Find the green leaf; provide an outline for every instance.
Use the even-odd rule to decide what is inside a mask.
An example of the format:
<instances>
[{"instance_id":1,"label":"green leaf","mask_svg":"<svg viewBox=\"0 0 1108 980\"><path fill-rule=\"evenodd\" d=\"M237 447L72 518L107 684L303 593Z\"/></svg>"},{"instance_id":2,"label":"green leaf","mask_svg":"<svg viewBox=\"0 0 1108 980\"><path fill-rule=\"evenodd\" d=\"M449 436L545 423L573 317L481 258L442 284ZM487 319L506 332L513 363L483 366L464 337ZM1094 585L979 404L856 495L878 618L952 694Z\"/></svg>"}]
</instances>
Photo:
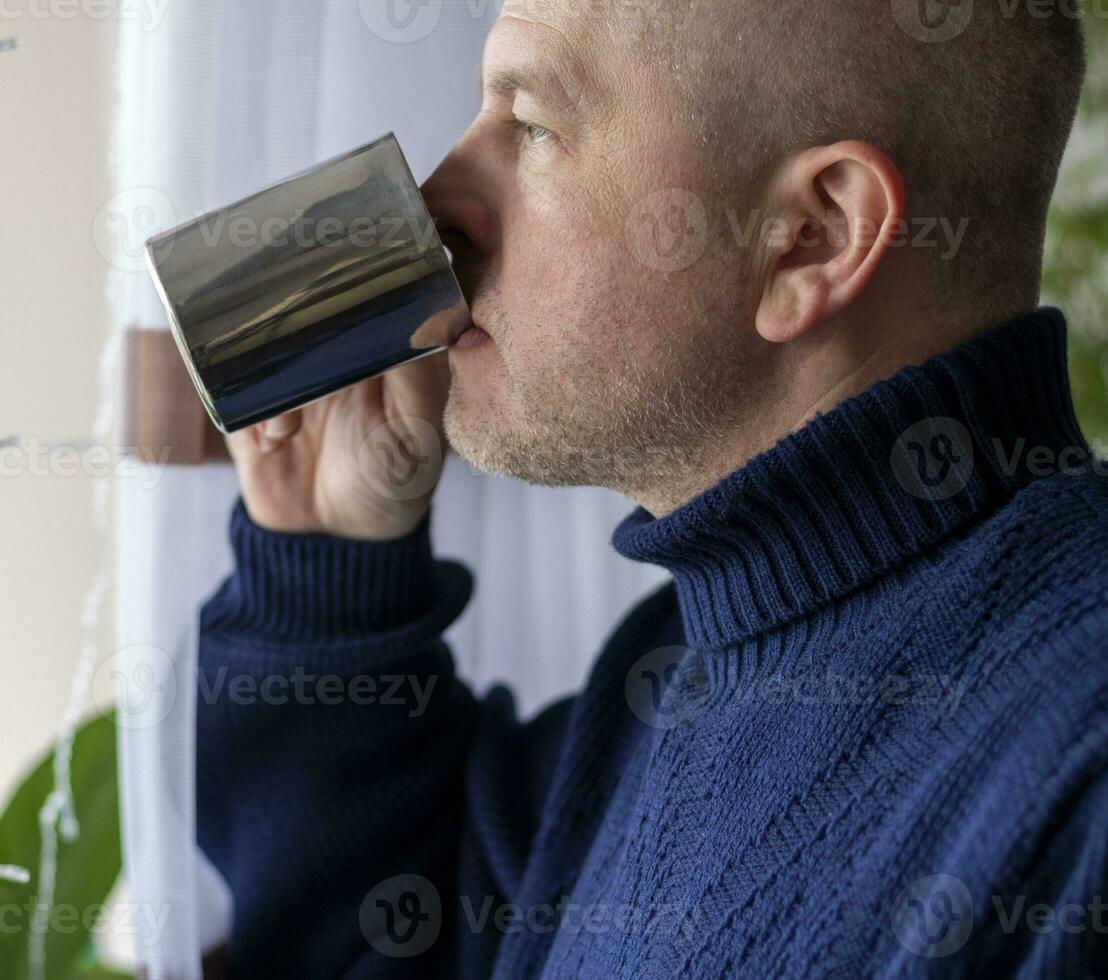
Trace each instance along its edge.
<instances>
[{"instance_id":1,"label":"green leaf","mask_svg":"<svg viewBox=\"0 0 1108 980\"><path fill-rule=\"evenodd\" d=\"M1108 186L1104 179L1102 136L1108 126L1108 18L1084 17L1090 58L1074 144L1077 151L1063 169L1049 219L1042 287L1044 300L1065 310L1070 326L1070 372L1077 416L1087 436L1102 453L1108 445Z\"/></svg>"},{"instance_id":2,"label":"green leaf","mask_svg":"<svg viewBox=\"0 0 1108 980\"><path fill-rule=\"evenodd\" d=\"M59 840L55 900L45 944L48 980L71 980L83 976L112 976L96 970L91 952L90 928L119 875L121 862L116 756L116 727L112 717L97 717L78 731L72 756L72 782L81 836L70 845ZM0 819L0 864L14 864L31 870L31 883L24 885L0 881L0 976L5 980L24 980L29 976L28 939L34 916L40 849L38 813L53 786L53 754L42 761L19 787Z\"/></svg>"},{"instance_id":3,"label":"green leaf","mask_svg":"<svg viewBox=\"0 0 1108 980\"><path fill-rule=\"evenodd\" d=\"M101 966L94 965L90 967L76 971L70 975L71 980L134 980L129 975L116 972Z\"/></svg>"}]
</instances>

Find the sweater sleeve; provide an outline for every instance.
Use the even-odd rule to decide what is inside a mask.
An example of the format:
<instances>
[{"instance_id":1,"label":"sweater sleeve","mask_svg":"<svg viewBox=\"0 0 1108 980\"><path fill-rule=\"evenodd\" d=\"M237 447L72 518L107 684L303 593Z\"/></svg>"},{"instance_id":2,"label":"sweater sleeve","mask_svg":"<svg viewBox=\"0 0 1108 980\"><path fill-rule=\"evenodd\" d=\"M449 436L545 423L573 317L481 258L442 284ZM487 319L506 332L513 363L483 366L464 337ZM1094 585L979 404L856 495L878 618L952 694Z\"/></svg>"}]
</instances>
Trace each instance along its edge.
<instances>
[{"instance_id":1,"label":"sweater sleeve","mask_svg":"<svg viewBox=\"0 0 1108 980\"><path fill-rule=\"evenodd\" d=\"M1103 976L1108 959L1108 782L1102 750L1097 761L1098 774L1092 777L1090 785L1066 806L1067 812L1044 831L1032 866L1018 888L992 896L986 924L994 953L985 973L1026 977L1059 977L1090 978ZM1103 714L1098 727L1103 728Z\"/></svg>"},{"instance_id":2,"label":"sweater sleeve","mask_svg":"<svg viewBox=\"0 0 1108 980\"><path fill-rule=\"evenodd\" d=\"M492 721L512 746L513 757L535 783L554 758L565 710L559 706L526 726L504 727L505 712L498 695L482 706L455 674L453 659L441 635L469 601L472 580L463 565L432 559L428 517L408 537L388 543L354 542L320 535L272 533L253 524L240 500L231 521L236 570L202 610L198 702L197 812L199 844L228 882L235 901L230 953L232 975L269 977L450 976L469 974L458 957L488 961L491 949L463 949L450 897L468 886L457 877L476 867L486 882L500 877L501 857L462 853L477 842L468 813L482 801L467 800L466 776L478 732ZM501 821L497 851L519 860L533 832L534 802L521 793L518 806Z\"/></svg>"}]
</instances>

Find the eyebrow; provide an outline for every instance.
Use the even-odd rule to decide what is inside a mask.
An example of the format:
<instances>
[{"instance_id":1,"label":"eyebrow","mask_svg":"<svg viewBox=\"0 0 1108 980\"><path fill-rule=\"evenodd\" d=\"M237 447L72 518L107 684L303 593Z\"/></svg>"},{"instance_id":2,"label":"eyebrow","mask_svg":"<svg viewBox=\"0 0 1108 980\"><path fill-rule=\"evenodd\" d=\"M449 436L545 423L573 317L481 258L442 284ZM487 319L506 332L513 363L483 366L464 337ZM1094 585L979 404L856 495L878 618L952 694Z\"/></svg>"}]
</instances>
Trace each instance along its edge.
<instances>
[{"instance_id":1,"label":"eyebrow","mask_svg":"<svg viewBox=\"0 0 1108 980\"><path fill-rule=\"evenodd\" d=\"M520 92L525 92L543 101L559 106L569 107L572 103L567 91L556 75L538 71L534 72L516 67L497 67L485 78L483 68L479 71L479 79L482 89L504 97L511 97Z\"/></svg>"}]
</instances>

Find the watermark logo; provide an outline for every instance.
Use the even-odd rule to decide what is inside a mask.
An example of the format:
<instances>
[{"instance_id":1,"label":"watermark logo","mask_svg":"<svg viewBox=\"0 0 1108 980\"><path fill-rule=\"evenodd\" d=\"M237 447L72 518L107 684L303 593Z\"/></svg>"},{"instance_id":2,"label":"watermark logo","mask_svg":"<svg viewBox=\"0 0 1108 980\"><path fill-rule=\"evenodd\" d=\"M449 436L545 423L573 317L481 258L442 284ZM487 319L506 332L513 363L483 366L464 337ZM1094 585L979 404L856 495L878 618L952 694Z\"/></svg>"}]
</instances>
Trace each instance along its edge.
<instances>
[{"instance_id":1,"label":"watermark logo","mask_svg":"<svg viewBox=\"0 0 1108 980\"><path fill-rule=\"evenodd\" d=\"M975 16L975 0L891 0L892 13L899 27L911 38L926 43L936 43L955 39L964 33ZM1074 19L1108 17L1108 4L1103 0L991 0L1002 19L1011 20L1021 16L1040 22L1055 17Z\"/></svg>"},{"instance_id":2,"label":"watermark logo","mask_svg":"<svg viewBox=\"0 0 1108 980\"><path fill-rule=\"evenodd\" d=\"M891 0L892 14L898 25L910 38L926 43L939 43L955 39L967 29L974 15L974 0Z\"/></svg>"},{"instance_id":3,"label":"watermark logo","mask_svg":"<svg viewBox=\"0 0 1108 980\"><path fill-rule=\"evenodd\" d=\"M871 249L882 241L891 249L935 250L940 261L950 261L957 257L969 229L970 219L964 216L959 218L918 216L897 219L886 225L864 217L856 221L848 220L842 212L827 210L814 216L797 230L789 220L758 209L750 210L744 218L733 208L727 208L724 213L735 243L741 250L749 249L757 243L774 251L785 252L795 248L819 249L830 245L839 250L853 247Z\"/></svg>"},{"instance_id":4,"label":"watermark logo","mask_svg":"<svg viewBox=\"0 0 1108 980\"><path fill-rule=\"evenodd\" d=\"M708 695L703 682L703 661L697 653L682 646L668 646L653 650L638 660L627 673L625 680L625 698L633 714L652 729L669 730L696 719L703 710Z\"/></svg>"},{"instance_id":5,"label":"watermark logo","mask_svg":"<svg viewBox=\"0 0 1108 980\"><path fill-rule=\"evenodd\" d=\"M915 673L892 673L884 675L820 673L788 674L776 673L739 686L736 704L762 703L775 706L794 705L801 707L826 704L903 706L908 704L935 707L942 718L951 717L960 705L968 686L966 681L947 674Z\"/></svg>"},{"instance_id":6,"label":"watermark logo","mask_svg":"<svg viewBox=\"0 0 1108 980\"><path fill-rule=\"evenodd\" d=\"M98 710L125 728L144 729L156 726L169 717L181 688L194 689L201 705L229 704L236 707L267 706L333 707L342 706L366 707L401 714L413 720L426 714L440 678L438 674L358 674L351 676L308 672L299 664L288 673L249 674L232 672L225 664L214 670L189 669L179 676L168 654L154 646L132 646L118 652L99 666L93 681L93 699Z\"/></svg>"},{"instance_id":7,"label":"watermark logo","mask_svg":"<svg viewBox=\"0 0 1108 980\"><path fill-rule=\"evenodd\" d=\"M1009 904L1002 895L993 894L992 904L999 926L1004 934L1011 935L1022 930L1034 935L1048 935L1059 931L1071 935L1079 935L1089 932L1102 936L1108 935L1108 921L1105 914L1108 908L1101 894L1093 895L1090 903L1068 902L1056 907L1042 901L1028 905L1028 895L1016 895Z\"/></svg>"},{"instance_id":8,"label":"watermark logo","mask_svg":"<svg viewBox=\"0 0 1108 980\"><path fill-rule=\"evenodd\" d=\"M107 263L120 271L128 273L142 272L146 268L145 241L153 235L177 225L177 215L172 200L162 191L149 185L122 190L111 197L98 211L93 222L93 235L95 247Z\"/></svg>"},{"instance_id":9,"label":"watermark logo","mask_svg":"<svg viewBox=\"0 0 1108 980\"><path fill-rule=\"evenodd\" d=\"M452 923L474 935L498 934L504 936L524 934L547 936L560 932L570 936L591 935L659 936L676 945L688 945L699 933L699 914L695 908L676 903L654 904L612 903L601 901L578 901L564 894L556 901L523 905L499 900L498 896L461 894L446 897L454 911ZM428 878L408 873L381 882L365 897L359 911L359 925L370 947L390 958L412 958L428 950L439 938L444 923L442 896Z\"/></svg>"},{"instance_id":10,"label":"watermark logo","mask_svg":"<svg viewBox=\"0 0 1108 980\"><path fill-rule=\"evenodd\" d=\"M169 0L0 0L0 21L14 21L24 19L40 21L47 20L72 21L78 18L97 21L135 22L145 31L150 33L159 27L165 15Z\"/></svg>"},{"instance_id":11,"label":"watermark logo","mask_svg":"<svg viewBox=\"0 0 1108 980\"><path fill-rule=\"evenodd\" d=\"M13 434L0 437L0 477L84 477L99 479L112 476L137 480L144 489L154 489L159 483L171 453L170 447L163 447L156 455L152 447L126 446L111 447L82 440L51 444L35 437Z\"/></svg>"},{"instance_id":12,"label":"watermark logo","mask_svg":"<svg viewBox=\"0 0 1108 980\"><path fill-rule=\"evenodd\" d=\"M935 959L949 956L961 950L969 940L975 926L975 912L972 897L964 881L949 874L936 874L919 878L908 885L895 899L891 914L892 926L899 942L914 955ZM1079 935L1091 932L1101 936L1108 935L1108 907L1102 894L1096 893L1089 902L1071 901L1057 906L1044 902L1032 902L1028 895L991 895L988 907L982 905L982 921L1009 936L1020 934L1039 936L1061 932L1070 935Z\"/></svg>"},{"instance_id":13,"label":"watermark logo","mask_svg":"<svg viewBox=\"0 0 1108 980\"><path fill-rule=\"evenodd\" d=\"M684 271L697 262L705 252L708 240L708 215L703 202L689 190L681 188L670 188L655 192L636 205L629 216L625 228L630 248L636 259L652 270L668 274Z\"/></svg>"},{"instance_id":14,"label":"watermark logo","mask_svg":"<svg viewBox=\"0 0 1108 980\"><path fill-rule=\"evenodd\" d=\"M236 706L268 705L333 706L348 704L362 707L371 706L402 711L411 719L425 715L440 675L396 674L358 674L348 678L335 674L317 674L306 672L300 664L289 674L272 673L261 676L246 674L232 674L226 664L213 671L200 671L197 681L200 700L204 705L214 705L223 701Z\"/></svg>"},{"instance_id":15,"label":"watermark logo","mask_svg":"<svg viewBox=\"0 0 1108 980\"><path fill-rule=\"evenodd\" d=\"M540 903L524 906L513 903L499 903L490 895L484 895L479 904L471 895L460 896L461 924L476 936L492 930L506 936L526 932L538 935L549 935L557 931L575 936L583 934L601 935L614 933L638 936L663 936L671 943L684 945L694 940L697 933L698 915L695 909L677 904L642 905L629 903L581 902L564 897L556 903Z\"/></svg>"},{"instance_id":16,"label":"watermark logo","mask_svg":"<svg viewBox=\"0 0 1108 980\"><path fill-rule=\"evenodd\" d=\"M357 453L358 470L374 494L387 500L410 501L424 497L434 489L441 474L445 452L444 441L436 428L427 419L411 416L387 421L375 427L363 441Z\"/></svg>"},{"instance_id":17,"label":"watermark logo","mask_svg":"<svg viewBox=\"0 0 1108 980\"><path fill-rule=\"evenodd\" d=\"M363 935L374 950L391 958L411 958L426 952L437 939L442 927L442 909L440 895L431 881L419 875L403 874L383 881L370 891L362 903L359 913L359 922Z\"/></svg>"},{"instance_id":18,"label":"watermark logo","mask_svg":"<svg viewBox=\"0 0 1108 980\"><path fill-rule=\"evenodd\" d=\"M970 226L970 217L926 216L903 217L887 223L864 219L849 222L841 212L829 210L814 214L798 229L792 221L758 208L743 214L731 207L722 212L735 246L742 251L760 247L784 253L793 249L854 248L872 249L880 243L890 248L933 251L940 262L955 260L966 241ZM714 221L699 198L687 189L671 188L654 193L637 204L629 213L625 231L633 257L650 269L666 274L684 271L702 258L709 244L710 228Z\"/></svg>"},{"instance_id":19,"label":"watermark logo","mask_svg":"<svg viewBox=\"0 0 1108 980\"><path fill-rule=\"evenodd\" d=\"M430 35L440 22L443 8L443 0L359 0L359 12L364 23L377 36L386 42L403 44L419 41Z\"/></svg>"},{"instance_id":20,"label":"watermark logo","mask_svg":"<svg viewBox=\"0 0 1108 980\"><path fill-rule=\"evenodd\" d=\"M1093 446L1073 445L1061 447L1030 444L1025 437L1020 437L1013 442L1006 443L997 437L991 441L998 468L1006 476L1011 478L1020 473L1025 473L1035 478L1044 478L1058 474L1072 477L1090 475L1100 478L1108 477L1108 447L1101 441L1094 441Z\"/></svg>"},{"instance_id":21,"label":"watermark logo","mask_svg":"<svg viewBox=\"0 0 1108 980\"><path fill-rule=\"evenodd\" d=\"M972 476L974 465L974 448L969 432L960 421L948 417L931 417L916 423L900 435L891 451L890 462L894 477L906 491L922 500L937 501L949 499L963 490Z\"/></svg>"},{"instance_id":22,"label":"watermark logo","mask_svg":"<svg viewBox=\"0 0 1108 980\"><path fill-rule=\"evenodd\" d=\"M177 681L172 660L165 651L152 645L135 645L121 649L105 660L97 670L93 683L93 700L100 712L109 716L114 710L114 717L119 727L131 730L145 730L161 724L170 714L176 701Z\"/></svg>"},{"instance_id":23,"label":"watermark logo","mask_svg":"<svg viewBox=\"0 0 1108 980\"><path fill-rule=\"evenodd\" d=\"M126 903L77 905L70 903L57 903L48 906L34 898L22 903L8 902L0 904L0 937L28 935L75 936L81 932L96 937L110 936L127 938L148 948L153 948L161 942L171 914L171 906Z\"/></svg>"},{"instance_id":24,"label":"watermark logo","mask_svg":"<svg viewBox=\"0 0 1108 980\"><path fill-rule=\"evenodd\" d=\"M415 215L383 214L377 217L359 214L349 218L336 215L310 215L301 209L290 215L269 215L262 217L222 210L199 216L194 227L204 247L215 248L228 245L232 248L253 251L265 248L312 250L348 246L380 253L418 247L420 253L432 249L436 232L434 222Z\"/></svg>"},{"instance_id":25,"label":"watermark logo","mask_svg":"<svg viewBox=\"0 0 1108 980\"><path fill-rule=\"evenodd\" d=\"M908 885L895 899L892 911L892 924L896 937L905 948L916 955L927 958L939 958L951 955L963 947L970 937L974 923L973 898L964 882L951 875L937 874L919 878Z\"/></svg>"}]
</instances>

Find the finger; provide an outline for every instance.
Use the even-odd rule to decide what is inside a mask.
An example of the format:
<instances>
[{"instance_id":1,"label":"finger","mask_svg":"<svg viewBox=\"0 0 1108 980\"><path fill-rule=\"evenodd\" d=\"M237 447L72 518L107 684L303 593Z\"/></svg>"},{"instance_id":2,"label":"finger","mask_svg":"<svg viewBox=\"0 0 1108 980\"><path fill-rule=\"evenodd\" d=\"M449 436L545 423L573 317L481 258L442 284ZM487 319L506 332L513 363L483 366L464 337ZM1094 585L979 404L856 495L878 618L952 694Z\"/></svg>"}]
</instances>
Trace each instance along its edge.
<instances>
[{"instance_id":1,"label":"finger","mask_svg":"<svg viewBox=\"0 0 1108 980\"><path fill-rule=\"evenodd\" d=\"M284 445L301 427L300 411L295 411L235 432L227 436L226 442L232 458L236 462L245 461L256 455L272 452Z\"/></svg>"},{"instance_id":2,"label":"finger","mask_svg":"<svg viewBox=\"0 0 1108 980\"><path fill-rule=\"evenodd\" d=\"M450 375L448 355L443 352L424 357L397 368L385 375L391 401L398 416L412 416L424 419L437 428L441 428L442 417L449 386Z\"/></svg>"},{"instance_id":3,"label":"finger","mask_svg":"<svg viewBox=\"0 0 1108 980\"><path fill-rule=\"evenodd\" d=\"M263 436L274 443L278 443L292 437L300 430L302 423L302 413L299 409L275 417L259 424L259 428Z\"/></svg>"},{"instance_id":4,"label":"finger","mask_svg":"<svg viewBox=\"0 0 1108 980\"><path fill-rule=\"evenodd\" d=\"M276 417L263 422L254 427L256 436L256 444L259 452L265 454L271 453L280 449L300 430L302 423L302 412L297 410Z\"/></svg>"},{"instance_id":5,"label":"finger","mask_svg":"<svg viewBox=\"0 0 1108 980\"><path fill-rule=\"evenodd\" d=\"M234 462L238 463L249 459L258 452L258 435L254 430L258 427L254 426L245 429L241 429L229 434L225 438L225 443Z\"/></svg>"}]
</instances>

